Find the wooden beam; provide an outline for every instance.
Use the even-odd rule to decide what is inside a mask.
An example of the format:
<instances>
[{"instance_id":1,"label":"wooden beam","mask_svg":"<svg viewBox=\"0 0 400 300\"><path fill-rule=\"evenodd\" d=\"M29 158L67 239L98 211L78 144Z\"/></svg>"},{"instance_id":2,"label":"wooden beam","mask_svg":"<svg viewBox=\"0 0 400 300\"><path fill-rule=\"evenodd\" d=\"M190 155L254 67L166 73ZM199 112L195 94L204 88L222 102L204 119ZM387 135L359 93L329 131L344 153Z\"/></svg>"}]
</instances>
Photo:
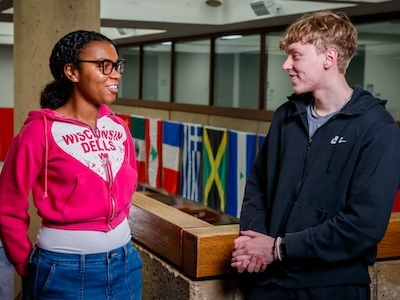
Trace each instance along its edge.
<instances>
[{"instance_id":1,"label":"wooden beam","mask_svg":"<svg viewBox=\"0 0 400 300\"><path fill-rule=\"evenodd\" d=\"M395 212L397 213L392 213L387 230L384 237L378 245L378 249L377 258L379 259L383 259L400 258L400 212Z\"/></svg>"},{"instance_id":2,"label":"wooden beam","mask_svg":"<svg viewBox=\"0 0 400 300\"><path fill-rule=\"evenodd\" d=\"M134 239L173 264L188 276L199 279L218 276L234 272L230 265L233 240L239 236L239 225L235 224L215 226L184 212L184 208L176 208L151 198L151 194L146 195L137 191L133 197L130 220L132 233ZM385 236L378 246L378 259L395 259L400 257L400 213L393 213Z\"/></svg>"},{"instance_id":3,"label":"wooden beam","mask_svg":"<svg viewBox=\"0 0 400 300\"><path fill-rule=\"evenodd\" d=\"M130 219L132 226L132 237L139 242L180 268L182 267L182 238L183 230L191 227L202 228L212 228L213 225L187 214L179 210L152 198L142 193L136 192L133 197Z\"/></svg>"},{"instance_id":4,"label":"wooden beam","mask_svg":"<svg viewBox=\"0 0 400 300\"><path fill-rule=\"evenodd\" d=\"M13 14L6 14L0 13L0 22L8 22L12 23L13 21Z\"/></svg>"},{"instance_id":5,"label":"wooden beam","mask_svg":"<svg viewBox=\"0 0 400 300\"><path fill-rule=\"evenodd\" d=\"M182 268L184 272L192 277L197 278L217 276L223 274L233 273L234 269L230 265L232 254L233 240L239 236L239 227L238 223L233 225L214 226L211 228L189 228L184 230L182 238L183 246L182 252L183 260Z\"/></svg>"},{"instance_id":6,"label":"wooden beam","mask_svg":"<svg viewBox=\"0 0 400 300\"><path fill-rule=\"evenodd\" d=\"M13 0L1 0L0 3L0 12L1 12L8 9L13 7Z\"/></svg>"}]
</instances>

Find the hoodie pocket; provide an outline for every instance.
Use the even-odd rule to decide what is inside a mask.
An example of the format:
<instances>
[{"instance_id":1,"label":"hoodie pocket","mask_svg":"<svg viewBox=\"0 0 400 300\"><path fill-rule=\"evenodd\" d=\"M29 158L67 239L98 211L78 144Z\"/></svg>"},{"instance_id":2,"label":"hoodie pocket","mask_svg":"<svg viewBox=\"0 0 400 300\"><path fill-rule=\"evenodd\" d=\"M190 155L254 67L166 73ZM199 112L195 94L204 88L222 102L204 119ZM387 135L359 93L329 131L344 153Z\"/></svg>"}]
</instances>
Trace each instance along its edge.
<instances>
[{"instance_id":1,"label":"hoodie pocket","mask_svg":"<svg viewBox=\"0 0 400 300\"><path fill-rule=\"evenodd\" d=\"M74 189L64 204L63 212L67 222L78 222L85 221L85 222L93 220L105 219L108 214L109 206L109 195L110 193L107 187L107 183L103 179L92 172L87 172L77 176Z\"/></svg>"},{"instance_id":2,"label":"hoodie pocket","mask_svg":"<svg viewBox=\"0 0 400 300\"><path fill-rule=\"evenodd\" d=\"M300 203L296 202L293 205L286 223L285 232L294 232L301 231L306 229L320 224L325 220L326 212L320 208Z\"/></svg>"},{"instance_id":3,"label":"hoodie pocket","mask_svg":"<svg viewBox=\"0 0 400 300\"><path fill-rule=\"evenodd\" d=\"M275 201L273 207L271 217L271 228L278 228L277 230L278 234L301 231L319 224L325 219L326 213L325 211L317 207L312 206L298 202L293 203L285 202Z\"/></svg>"},{"instance_id":4,"label":"hoodie pocket","mask_svg":"<svg viewBox=\"0 0 400 300\"><path fill-rule=\"evenodd\" d=\"M136 189L138 184L137 177L138 179L137 171L128 164L122 166L115 179L113 189L113 195L117 202L117 213L126 208L126 206L131 204L132 196Z\"/></svg>"}]
</instances>

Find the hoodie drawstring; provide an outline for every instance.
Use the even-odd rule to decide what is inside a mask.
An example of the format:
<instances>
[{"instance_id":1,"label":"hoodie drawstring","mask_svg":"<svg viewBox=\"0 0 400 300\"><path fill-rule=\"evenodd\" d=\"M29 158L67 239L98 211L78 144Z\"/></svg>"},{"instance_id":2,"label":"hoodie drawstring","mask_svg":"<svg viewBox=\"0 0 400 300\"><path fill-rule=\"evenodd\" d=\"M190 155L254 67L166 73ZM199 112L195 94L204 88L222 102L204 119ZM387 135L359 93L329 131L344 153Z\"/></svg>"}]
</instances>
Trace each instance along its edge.
<instances>
[{"instance_id":1,"label":"hoodie drawstring","mask_svg":"<svg viewBox=\"0 0 400 300\"><path fill-rule=\"evenodd\" d=\"M48 150L49 152L48 145L48 135L47 120L45 115L43 115L44 126L45 140L45 176L44 189L44 193L43 198L47 198L48 196L47 189L48 191Z\"/></svg>"}]
</instances>

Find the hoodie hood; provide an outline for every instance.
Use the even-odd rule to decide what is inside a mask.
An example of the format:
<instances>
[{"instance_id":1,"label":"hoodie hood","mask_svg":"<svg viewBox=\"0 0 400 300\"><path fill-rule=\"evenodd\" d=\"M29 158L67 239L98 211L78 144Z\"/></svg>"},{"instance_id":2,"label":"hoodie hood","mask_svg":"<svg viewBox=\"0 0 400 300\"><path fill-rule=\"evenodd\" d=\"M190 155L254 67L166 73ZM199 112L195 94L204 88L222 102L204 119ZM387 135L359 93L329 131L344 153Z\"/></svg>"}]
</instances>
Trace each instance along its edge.
<instances>
[{"instance_id":1,"label":"hoodie hood","mask_svg":"<svg viewBox=\"0 0 400 300\"><path fill-rule=\"evenodd\" d=\"M383 100L375 97L370 93L361 88L358 84L353 87L353 92L352 96L350 100L341 110L337 115L342 115L353 116L360 115L364 113L371 108L377 105L385 106L388 100ZM292 114L296 115L306 111L306 107L313 101L313 97L312 93L307 93L299 95L293 94L287 98L292 105Z\"/></svg>"},{"instance_id":2,"label":"hoodie hood","mask_svg":"<svg viewBox=\"0 0 400 300\"><path fill-rule=\"evenodd\" d=\"M28 124L34 120L41 119L46 119L54 121L56 120L61 121L67 122L80 123L78 120L71 118L61 114L54 110L47 108L43 109L30 111L27 118L24 123L24 125ZM114 115L112 111L109 107L105 105L101 105L99 109L99 111L98 118L102 118L100 117L107 115L107 116Z\"/></svg>"}]
</instances>

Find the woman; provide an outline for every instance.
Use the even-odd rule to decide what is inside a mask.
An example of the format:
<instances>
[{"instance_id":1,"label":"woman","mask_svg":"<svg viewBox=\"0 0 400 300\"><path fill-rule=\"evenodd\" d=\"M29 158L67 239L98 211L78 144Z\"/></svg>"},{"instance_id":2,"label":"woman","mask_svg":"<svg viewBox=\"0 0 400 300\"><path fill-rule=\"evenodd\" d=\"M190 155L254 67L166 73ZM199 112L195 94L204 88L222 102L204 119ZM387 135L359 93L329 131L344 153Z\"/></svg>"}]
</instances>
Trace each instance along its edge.
<instances>
[{"instance_id":1,"label":"woman","mask_svg":"<svg viewBox=\"0 0 400 300\"><path fill-rule=\"evenodd\" d=\"M133 193L137 186L136 160L130 131L124 122L113 114L107 106L115 101L121 74L124 70L124 60L119 59L118 52L110 39L96 32L76 31L66 35L54 46L50 59L50 67L54 80L46 86L41 95L41 110L31 111L20 132L12 141L0 178L0 236L8 258L23 280L23 299L141 299L141 259L131 243L130 228L127 219ZM28 195L32 191L34 204L42 221L34 250L27 234L29 223L28 208L29 204Z\"/></svg>"}]
</instances>

